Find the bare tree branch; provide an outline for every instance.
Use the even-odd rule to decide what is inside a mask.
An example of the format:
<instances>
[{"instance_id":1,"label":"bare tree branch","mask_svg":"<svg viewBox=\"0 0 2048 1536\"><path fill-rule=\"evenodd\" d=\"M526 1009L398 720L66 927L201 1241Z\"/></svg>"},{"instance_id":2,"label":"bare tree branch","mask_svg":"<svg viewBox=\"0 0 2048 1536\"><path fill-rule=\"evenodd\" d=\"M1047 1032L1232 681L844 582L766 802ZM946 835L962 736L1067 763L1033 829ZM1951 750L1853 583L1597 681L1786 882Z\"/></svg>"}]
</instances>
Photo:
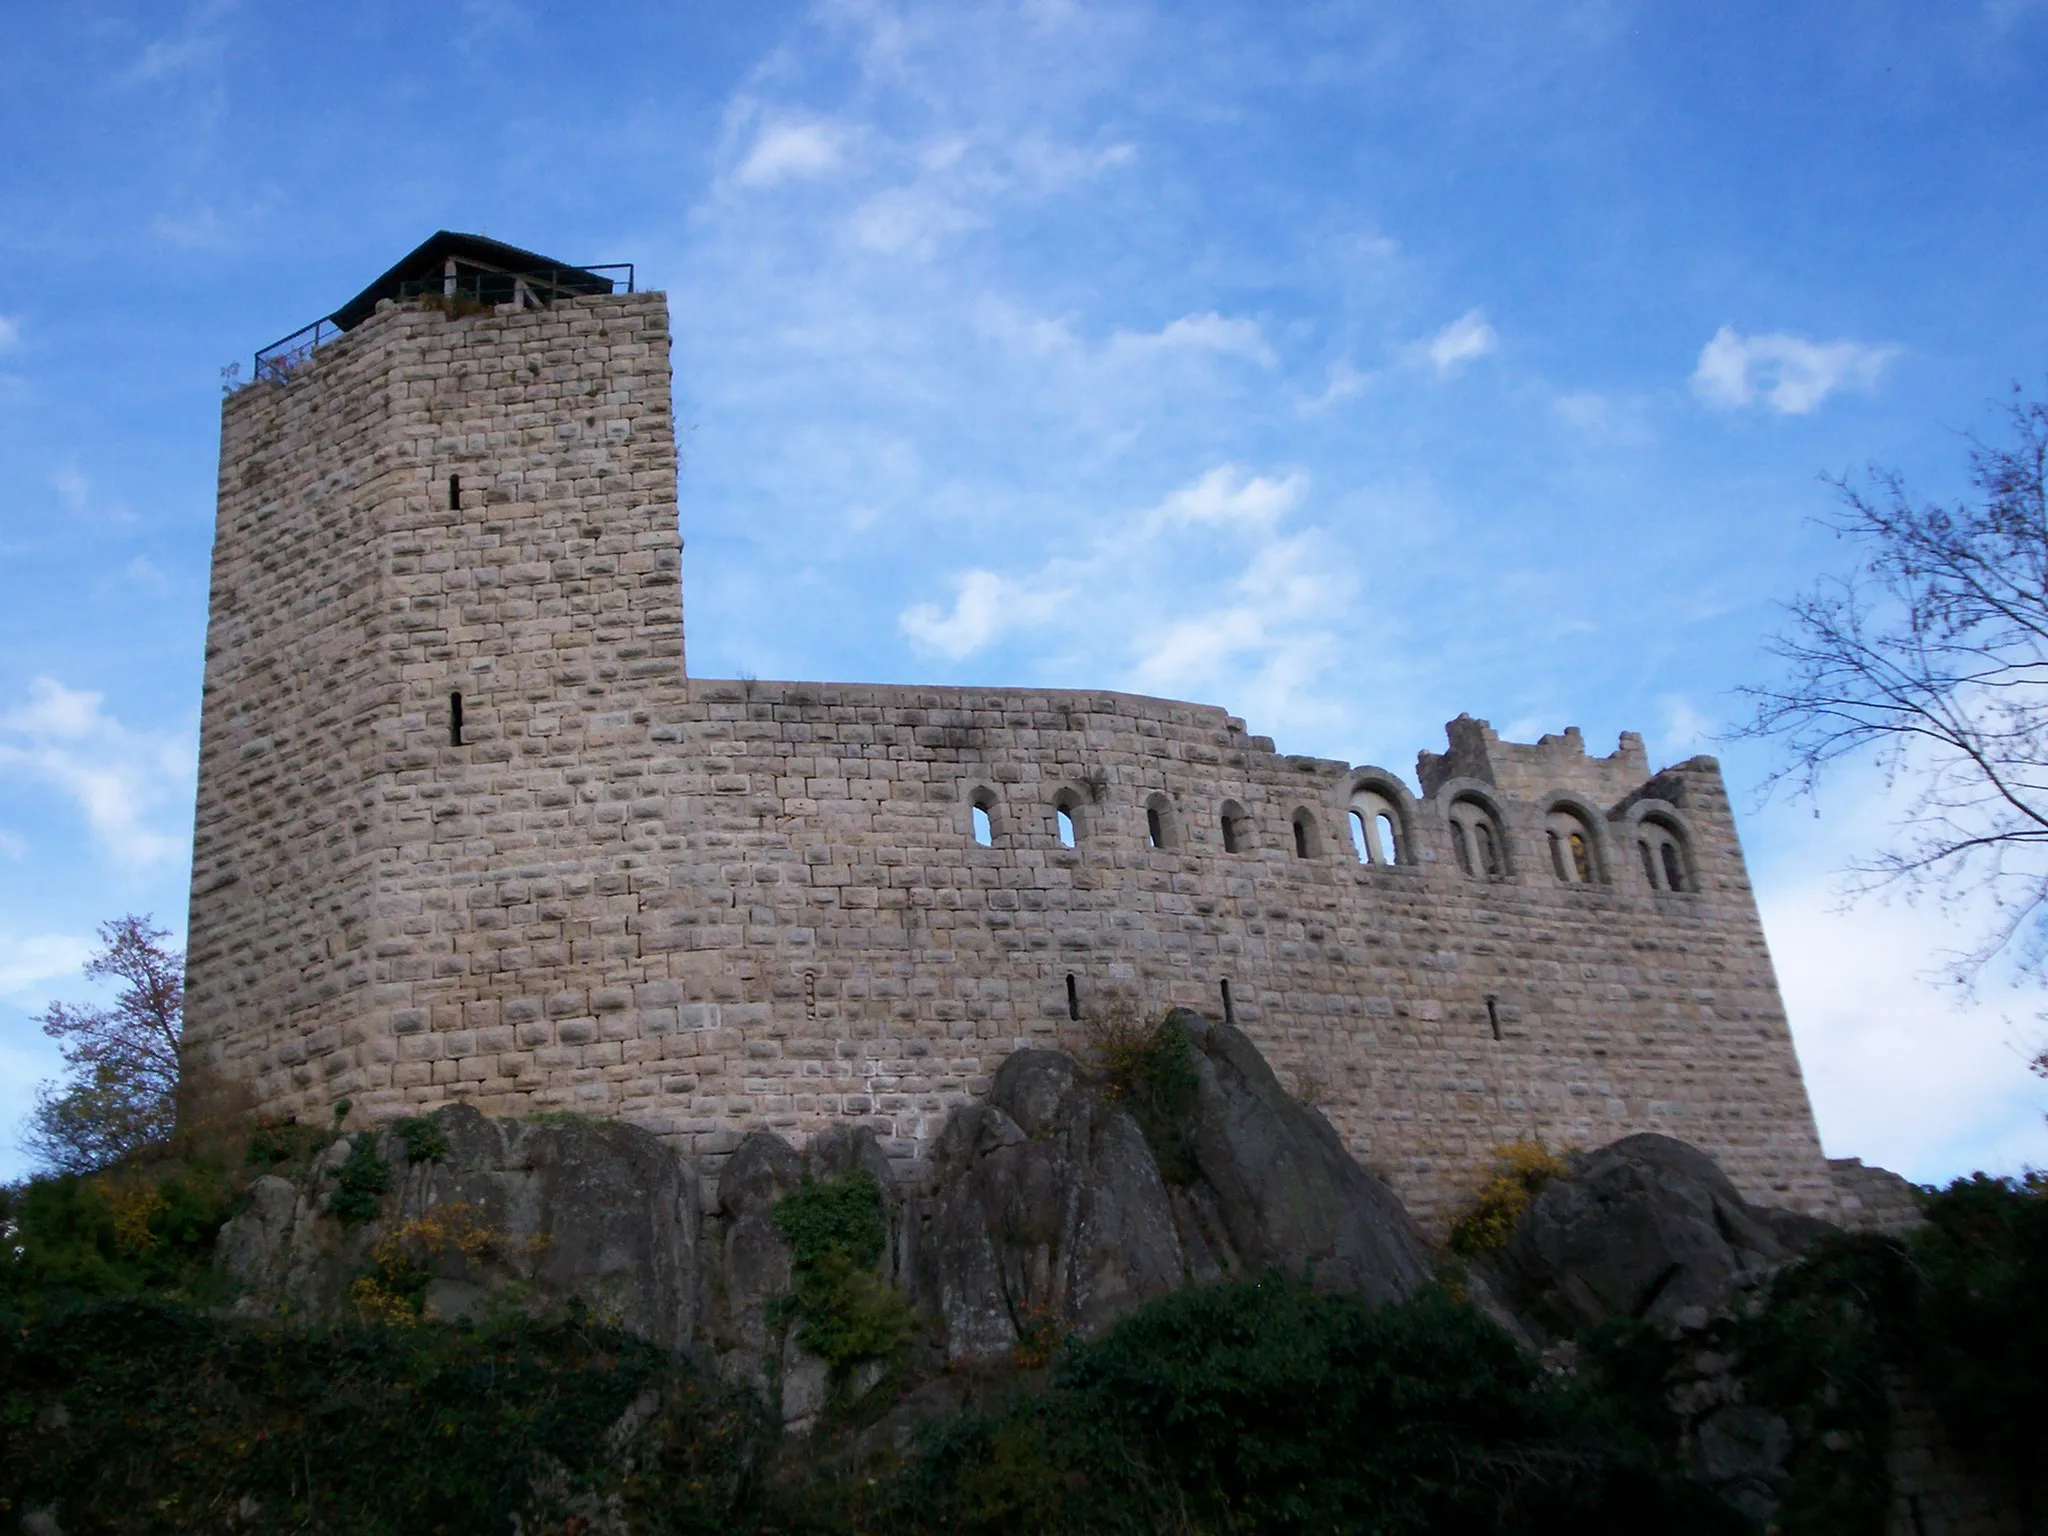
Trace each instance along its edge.
<instances>
[{"instance_id":1,"label":"bare tree branch","mask_svg":"<svg viewBox=\"0 0 2048 1536\"><path fill-rule=\"evenodd\" d=\"M1914 499L1897 472L1873 467L1859 480L1831 478L1843 510L1830 526L1858 552L1849 575L1826 579L1785 606L1789 625L1766 648L1784 667L1781 682L1743 689L1754 711L1737 736L1781 739L1789 756L1768 782L1811 796L1828 770L1849 757L1873 757L1889 783L1914 787L1894 845L1852 866L1853 888L1931 890L1954 906L1988 897L1994 913L1953 969L1965 983L2002 957L2036 980L2048 981L2048 405L2016 397L2004 410L2004 440L1969 439L1973 499L1950 508Z\"/></svg>"}]
</instances>

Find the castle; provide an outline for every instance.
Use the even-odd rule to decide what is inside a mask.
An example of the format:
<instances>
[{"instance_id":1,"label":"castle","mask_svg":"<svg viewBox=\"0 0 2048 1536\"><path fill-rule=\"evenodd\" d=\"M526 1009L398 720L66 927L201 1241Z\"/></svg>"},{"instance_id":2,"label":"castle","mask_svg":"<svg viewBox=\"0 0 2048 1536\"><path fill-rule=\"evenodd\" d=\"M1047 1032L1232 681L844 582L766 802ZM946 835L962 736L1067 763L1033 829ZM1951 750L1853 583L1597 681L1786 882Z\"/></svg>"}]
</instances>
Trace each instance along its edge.
<instances>
[{"instance_id":1,"label":"castle","mask_svg":"<svg viewBox=\"0 0 2048 1536\"><path fill-rule=\"evenodd\" d=\"M1576 730L1517 745L1464 716L1418 765L1419 797L1389 770L1281 754L1221 708L1107 692L702 680L686 674L667 311L663 295L488 240L440 233L319 325L269 350L224 406L189 927L187 1058L245 1083L263 1112L325 1121L339 1099L373 1121L463 1100L492 1115L561 1110L632 1120L714 1165L751 1128L799 1138L837 1121L869 1124L908 1171L943 1120L1015 1048L1068 1045L1110 999L1185 1004L1235 1022L1423 1219L1440 1219L1509 1139L1588 1147L1649 1128L1708 1150L1753 1200L1829 1214L1835 1202L1717 764L1702 756L1652 774L1639 736L1589 757Z\"/></svg>"}]
</instances>

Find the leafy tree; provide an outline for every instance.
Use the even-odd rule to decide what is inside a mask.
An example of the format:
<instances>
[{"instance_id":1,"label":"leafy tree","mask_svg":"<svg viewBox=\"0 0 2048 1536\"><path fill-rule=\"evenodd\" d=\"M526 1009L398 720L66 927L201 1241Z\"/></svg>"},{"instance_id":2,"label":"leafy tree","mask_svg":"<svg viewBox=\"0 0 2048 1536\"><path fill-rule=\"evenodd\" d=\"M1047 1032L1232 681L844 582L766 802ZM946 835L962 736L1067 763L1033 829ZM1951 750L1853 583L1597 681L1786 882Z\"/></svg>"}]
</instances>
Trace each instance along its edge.
<instances>
[{"instance_id":1,"label":"leafy tree","mask_svg":"<svg viewBox=\"0 0 2048 1536\"><path fill-rule=\"evenodd\" d=\"M183 953L163 946L169 931L155 927L150 917L128 915L100 926L101 949L83 967L88 978L115 978L123 984L111 1007L54 1003L37 1019L46 1034L61 1041L66 1078L42 1085L23 1135L23 1148L36 1160L62 1173L88 1173L169 1140L175 1119L183 997Z\"/></svg>"},{"instance_id":2,"label":"leafy tree","mask_svg":"<svg viewBox=\"0 0 2048 1536\"><path fill-rule=\"evenodd\" d=\"M1873 467L1860 479L1831 479L1843 510L1829 525L1857 549L1850 574L1826 579L1788 605L1790 623L1768 649L1787 665L1782 682L1745 690L1756 709L1741 735L1783 739L1791 758L1775 777L1811 794L1826 770L1848 757L1873 756L1893 781L1911 784L1915 797L1890 846L1852 867L1853 888L1927 890L1951 908L1988 901L1993 915L1954 964L1953 979L1968 983L2001 956L2034 981L2048 981L2048 485L2048 405L2016 396L2004 409L2000 440L1968 436L1972 497L1949 507L1918 499L1895 471Z\"/></svg>"}]
</instances>

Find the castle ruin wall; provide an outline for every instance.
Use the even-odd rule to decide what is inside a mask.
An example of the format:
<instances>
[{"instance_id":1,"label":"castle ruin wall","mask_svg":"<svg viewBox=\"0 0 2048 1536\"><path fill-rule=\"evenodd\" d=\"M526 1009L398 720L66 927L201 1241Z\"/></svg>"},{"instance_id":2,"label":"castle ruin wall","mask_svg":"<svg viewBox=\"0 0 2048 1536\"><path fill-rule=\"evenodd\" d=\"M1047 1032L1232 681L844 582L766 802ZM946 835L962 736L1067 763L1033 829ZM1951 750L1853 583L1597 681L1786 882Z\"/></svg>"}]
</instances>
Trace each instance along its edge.
<instances>
[{"instance_id":1,"label":"castle ruin wall","mask_svg":"<svg viewBox=\"0 0 2048 1536\"><path fill-rule=\"evenodd\" d=\"M493 1115L562 1110L629 1118L714 1162L763 1125L799 1139L834 1122L868 1123L910 1169L954 1106L984 1091L1002 1057L1023 1046L1076 1047L1115 999L1229 1015L1424 1219L1441 1220L1509 1139L1590 1147L1645 1128L1693 1141L1718 1159L1750 1199L1831 1213L1833 1196L1718 768L1701 757L1651 776L1639 737L1599 759L1571 732L1524 747L1464 717L1418 765L1419 798L1388 771L1282 754L1219 708L1096 691L709 681L685 676L665 305L643 294L468 315L389 305L281 381L241 390L226 405L192 903L188 1051L250 1087L265 1112L324 1120L340 1097L379 1120L462 1099Z\"/></svg>"}]
</instances>

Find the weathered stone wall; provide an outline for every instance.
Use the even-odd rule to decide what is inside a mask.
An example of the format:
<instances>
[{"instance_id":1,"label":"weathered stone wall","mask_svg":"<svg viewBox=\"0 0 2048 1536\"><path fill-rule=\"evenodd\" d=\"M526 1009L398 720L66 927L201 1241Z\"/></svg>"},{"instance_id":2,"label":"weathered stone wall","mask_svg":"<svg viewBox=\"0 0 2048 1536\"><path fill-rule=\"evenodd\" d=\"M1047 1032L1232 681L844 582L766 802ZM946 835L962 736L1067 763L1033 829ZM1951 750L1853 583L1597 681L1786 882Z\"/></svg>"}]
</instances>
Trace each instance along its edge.
<instances>
[{"instance_id":1,"label":"weathered stone wall","mask_svg":"<svg viewBox=\"0 0 2048 1536\"><path fill-rule=\"evenodd\" d=\"M475 317L390 308L322 351L290 382L246 389L227 406L193 906L191 1038L278 1111L321 1117L345 1093L376 1117L459 1099L497 1115L561 1106L631 1119L715 1160L758 1125L801 1137L834 1123L870 1124L907 1164L1015 1048L1069 1043L1113 996L1227 1012L1425 1220L1440 1217L1507 1138L1589 1146L1652 1128L1708 1149L1752 1200L1832 1213L1834 1201L1717 767L1701 758L1650 777L1639 739L1590 759L1574 733L1519 747L1466 719L1420 764L1421 800L1386 771L1281 755L1218 708L1099 692L685 681L664 310L658 294ZM1353 804L1398 821L1397 857L1360 861L1348 823ZM447 697L464 693L464 743L450 744ZM288 706L267 707L269 679L296 678ZM991 846L974 840L975 801L989 810Z\"/></svg>"}]
</instances>

